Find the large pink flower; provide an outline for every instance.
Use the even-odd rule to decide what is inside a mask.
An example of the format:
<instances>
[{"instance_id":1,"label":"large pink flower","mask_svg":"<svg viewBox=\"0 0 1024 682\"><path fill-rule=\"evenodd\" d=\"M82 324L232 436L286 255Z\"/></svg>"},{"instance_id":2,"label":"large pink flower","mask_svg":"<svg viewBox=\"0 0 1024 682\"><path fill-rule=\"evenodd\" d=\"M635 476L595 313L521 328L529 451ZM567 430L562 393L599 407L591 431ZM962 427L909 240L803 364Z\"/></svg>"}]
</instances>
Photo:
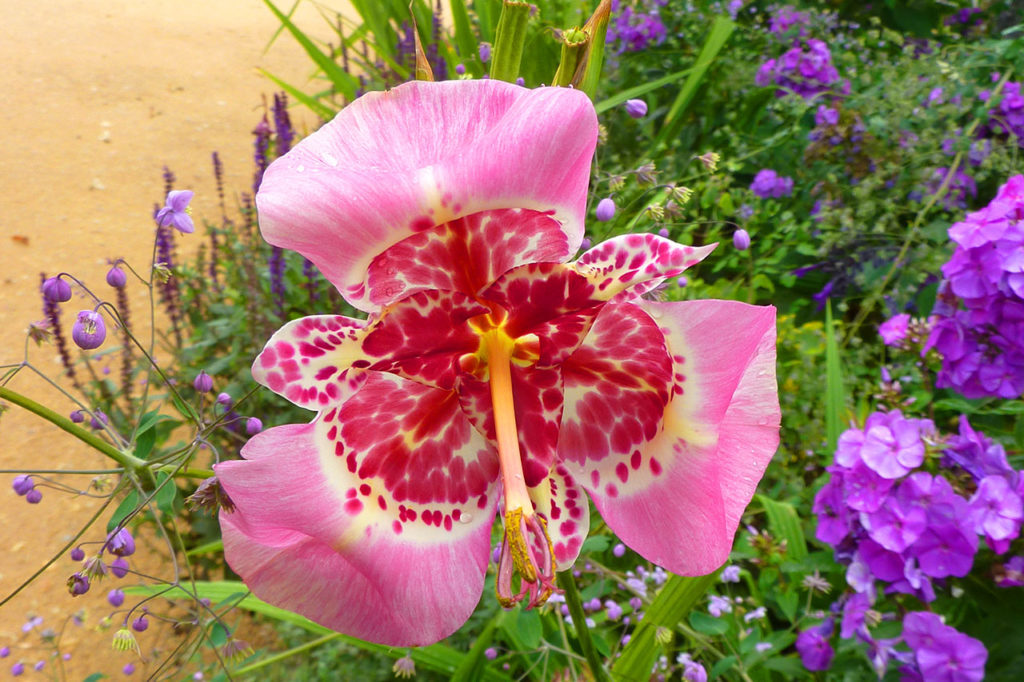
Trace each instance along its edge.
<instances>
[{"instance_id":1,"label":"large pink flower","mask_svg":"<svg viewBox=\"0 0 1024 682\"><path fill-rule=\"evenodd\" d=\"M726 560L739 519L778 443L779 410L775 382L774 309L726 301L653 302L640 296L705 257L713 247L683 246L652 235L630 235L609 240L568 263L582 241L587 188L597 129L595 111L584 93L559 87L528 90L495 80L408 84L359 99L268 169L257 197L262 234L273 245L297 250L315 263L367 320L325 314L291 321L273 336L253 366L254 378L296 404L319 412L311 423L272 428L248 441L241 460L217 464L216 471L236 508L220 515L227 560L257 596L350 635L394 645L424 645L449 635L471 615L483 588L496 509L504 515L505 533L496 586L501 603L541 604L553 590L554 571L571 566L589 529L588 493L610 528L646 558L682 575L709 573Z\"/></svg>"}]
</instances>

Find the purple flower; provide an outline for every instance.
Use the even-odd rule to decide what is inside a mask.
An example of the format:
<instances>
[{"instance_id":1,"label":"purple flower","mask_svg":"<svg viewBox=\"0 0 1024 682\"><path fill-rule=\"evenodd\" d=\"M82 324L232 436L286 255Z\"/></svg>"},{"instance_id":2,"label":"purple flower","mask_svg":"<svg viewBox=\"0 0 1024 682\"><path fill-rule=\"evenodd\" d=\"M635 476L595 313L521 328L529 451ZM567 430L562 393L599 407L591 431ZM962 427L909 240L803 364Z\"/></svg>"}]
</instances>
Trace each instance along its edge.
<instances>
[{"instance_id":1,"label":"purple flower","mask_svg":"<svg viewBox=\"0 0 1024 682\"><path fill-rule=\"evenodd\" d=\"M135 542L130 532L125 527L111 533L107 538L106 549L116 556L124 557L132 555L135 551Z\"/></svg>"},{"instance_id":2,"label":"purple flower","mask_svg":"<svg viewBox=\"0 0 1024 682\"><path fill-rule=\"evenodd\" d=\"M75 573L67 580L67 586L69 591L72 596L79 596L88 592L90 586L90 582L88 577L82 573Z\"/></svg>"},{"instance_id":3,"label":"purple flower","mask_svg":"<svg viewBox=\"0 0 1024 682\"><path fill-rule=\"evenodd\" d=\"M749 234L745 229L741 228L735 231L733 235L733 245L737 250L742 251L748 250L751 244L751 239Z\"/></svg>"},{"instance_id":4,"label":"purple flower","mask_svg":"<svg viewBox=\"0 0 1024 682\"><path fill-rule=\"evenodd\" d=\"M105 413L98 409L94 410L90 419L90 427L95 430L99 430L103 429L105 425L109 423L109 418Z\"/></svg>"},{"instance_id":5,"label":"purple flower","mask_svg":"<svg viewBox=\"0 0 1024 682\"><path fill-rule=\"evenodd\" d=\"M842 608L842 616L840 632L840 636L844 639L848 639L854 636L857 631L866 630L865 625L866 614L872 605L872 601L869 595L861 593L854 593L847 599Z\"/></svg>"},{"instance_id":6,"label":"purple flower","mask_svg":"<svg viewBox=\"0 0 1024 682\"><path fill-rule=\"evenodd\" d=\"M791 195L793 188L793 182L792 178L778 175L774 170L768 169L763 169L757 173L749 189L757 196L761 198L779 198Z\"/></svg>"},{"instance_id":7,"label":"purple flower","mask_svg":"<svg viewBox=\"0 0 1024 682\"><path fill-rule=\"evenodd\" d=\"M119 266L115 265L106 273L106 282L111 286L118 289L124 287L127 282L127 278L126 274Z\"/></svg>"},{"instance_id":8,"label":"purple flower","mask_svg":"<svg viewBox=\"0 0 1024 682\"><path fill-rule=\"evenodd\" d=\"M815 122L817 126L824 127L837 125L839 121L839 113L837 109L823 105L819 105L815 114Z\"/></svg>"},{"instance_id":9,"label":"purple flower","mask_svg":"<svg viewBox=\"0 0 1024 682\"><path fill-rule=\"evenodd\" d=\"M188 190L172 190L167 195L165 206L156 213L156 221L160 227L172 226L183 233L194 233L194 225L188 206L195 192Z\"/></svg>"},{"instance_id":10,"label":"purple flower","mask_svg":"<svg viewBox=\"0 0 1024 682\"><path fill-rule=\"evenodd\" d=\"M129 565L127 560L123 557L119 557L109 564L110 571L116 578L123 578L129 572Z\"/></svg>"},{"instance_id":11,"label":"purple flower","mask_svg":"<svg viewBox=\"0 0 1024 682\"><path fill-rule=\"evenodd\" d=\"M36 504L40 503L42 499L42 493L38 488L34 488L25 494L25 500L30 504Z\"/></svg>"},{"instance_id":12,"label":"purple flower","mask_svg":"<svg viewBox=\"0 0 1024 682\"><path fill-rule=\"evenodd\" d=\"M629 99L625 104L625 110L630 117L636 119L642 118L647 115L648 109L646 102L640 99Z\"/></svg>"},{"instance_id":13,"label":"purple flower","mask_svg":"<svg viewBox=\"0 0 1024 682\"><path fill-rule=\"evenodd\" d=\"M56 303L65 302L70 300L72 293L71 288L69 283L59 277L52 277L45 280L41 287L44 298L48 301Z\"/></svg>"},{"instance_id":14,"label":"purple flower","mask_svg":"<svg viewBox=\"0 0 1024 682\"><path fill-rule=\"evenodd\" d=\"M657 11L657 1L646 0L645 6L633 4L620 8L620 0L612 0L614 20L609 23L605 42L614 45L615 54L640 51L661 43L667 37L667 30Z\"/></svg>"},{"instance_id":15,"label":"purple flower","mask_svg":"<svg viewBox=\"0 0 1024 682\"><path fill-rule=\"evenodd\" d=\"M34 483L29 475L17 475L12 481L12 487L18 496L24 496L36 487Z\"/></svg>"},{"instance_id":16,"label":"purple flower","mask_svg":"<svg viewBox=\"0 0 1024 682\"><path fill-rule=\"evenodd\" d=\"M595 211L595 217L600 221L605 222L610 220L614 217L616 210L616 206L614 200L610 198L604 198L599 201Z\"/></svg>"},{"instance_id":17,"label":"purple flower","mask_svg":"<svg viewBox=\"0 0 1024 682\"><path fill-rule=\"evenodd\" d=\"M79 312L72 330L72 339L81 349L88 350L97 348L105 341L106 332L105 323L101 314L95 311L84 310Z\"/></svg>"},{"instance_id":18,"label":"purple flower","mask_svg":"<svg viewBox=\"0 0 1024 682\"><path fill-rule=\"evenodd\" d=\"M492 48L490 44L485 42L479 44L478 50L479 58L481 62L485 63L489 61L491 57Z\"/></svg>"},{"instance_id":19,"label":"purple flower","mask_svg":"<svg viewBox=\"0 0 1024 682\"><path fill-rule=\"evenodd\" d=\"M721 578L721 582L740 583L740 568L736 565L729 565L722 571Z\"/></svg>"},{"instance_id":20,"label":"purple flower","mask_svg":"<svg viewBox=\"0 0 1024 682\"><path fill-rule=\"evenodd\" d=\"M1005 588L1009 587L1024 586L1024 556L1017 555L1012 557L1000 567L998 567L995 581L997 586Z\"/></svg>"},{"instance_id":21,"label":"purple flower","mask_svg":"<svg viewBox=\"0 0 1024 682\"><path fill-rule=\"evenodd\" d=\"M213 386L213 379L202 369L199 374L194 378L193 385L194 389L201 393L206 393L212 390Z\"/></svg>"},{"instance_id":22,"label":"purple flower","mask_svg":"<svg viewBox=\"0 0 1024 682\"><path fill-rule=\"evenodd\" d=\"M775 96L782 97L792 91L804 98L809 98L829 90L833 84L839 81L839 75L831 60L831 54L825 43L819 40L811 39L805 43L793 47L777 59L770 59L759 68L755 78L756 85L763 86L774 84L779 86ZM848 81L842 89L844 94L850 90Z\"/></svg>"},{"instance_id":23,"label":"purple flower","mask_svg":"<svg viewBox=\"0 0 1024 682\"><path fill-rule=\"evenodd\" d=\"M256 417L249 417L246 422L246 433L251 436L259 433L262 431L263 427L262 421Z\"/></svg>"},{"instance_id":24,"label":"purple flower","mask_svg":"<svg viewBox=\"0 0 1024 682\"><path fill-rule=\"evenodd\" d=\"M902 341L906 338L910 319L910 315L903 313L895 316L887 320L879 326L879 332L885 345L890 346L899 346Z\"/></svg>"},{"instance_id":25,"label":"purple flower","mask_svg":"<svg viewBox=\"0 0 1024 682\"><path fill-rule=\"evenodd\" d=\"M107 596L107 600L110 605L116 607L120 607L124 603L125 597L124 592L120 589L112 589Z\"/></svg>"},{"instance_id":26,"label":"purple flower","mask_svg":"<svg viewBox=\"0 0 1024 682\"><path fill-rule=\"evenodd\" d=\"M135 671L135 665L132 663L128 663L123 666L122 671L124 675L128 676L132 675Z\"/></svg>"},{"instance_id":27,"label":"purple flower","mask_svg":"<svg viewBox=\"0 0 1024 682\"><path fill-rule=\"evenodd\" d=\"M607 600L604 605L608 619L613 621L617 621L623 616L623 609L618 603L612 600Z\"/></svg>"},{"instance_id":28,"label":"purple flower","mask_svg":"<svg viewBox=\"0 0 1024 682\"><path fill-rule=\"evenodd\" d=\"M615 557L620 558L625 555L626 551L626 546L622 543L618 543L613 547L612 552Z\"/></svg>"},{"instance_id":29,"label":"purple flower","mask_svg":"<svg viewBox=\"0 0 1024 682\"><path fill-rule=\"evenodd\" d=\"M25 667L23 663L19 661L19 662L15 663L11 668L11 674L16 677L20 676L24 673Z\"/></svg>"},{"instance_id":30,"label":"purple flower","mask_svg":"<svg viewBox=\"0 0 1024 682\"><path fill-rule=\"evenodd\" d=\"M143 632L148 628L149 624L145 614L140 614L136 619L132 621L131 625L132 629L138 632Z\"/></svg>"},{"instance_id":31,"label":"purple flower","mask_svg":"<svg viewBox=\"0 0 1024 682\"><path fill-rule=\"evenodd\" d=\"M970 682L981 681L984 677L984 668L987 657L987 651L981 642L944 624L938 615L928 612L910 612L904 618L903 639L912 650L921 676L926 680L944 680Z\"/></svg>"},{"instance_id":32,"label":"purple flower","mask_svg":"<svg viewBox=\"0 0 1024 682\"><path fill-rule=\"evenodd\" d=\"M976 534L984 535L989 544L994 546L998 541L1011 541L1020 534L1021 523L1024 519L1024 505L1018 492L1012 488L1005 477L998 475L989 475L981 480L975 493L969 502L971 517Z\"/></svg>"},{"instance_id":33,"label":"purple flower","mask_svg":"<svg viewBox=\"0 0 1024 682\"><path fill-rule=\"evenodd\" d=\"M821 624L801 631L797 637L795 645L804 667L811 671L821 671L829 669L834 655L834 651L828 640L832 630L832 621L826 621Z\"/></svg>"},{"instance_id":34,"label":"purple flower","mask_svg":"<svg viewBox=\"0 0 1024 682\"><path fill-rule=\"evenodd\" d=\"M929 420L905 419L898 410L886 413L877 412L869 416L866 423L864 440L860 453L863 462L883 478L894 479L904 476L923 462L925 449L921 433L934 431L934 427Z\"/></svg>"},{"instance_id":35,"label":"purple flower","mask_svg":"<svg viewBox=\"0 0 1024 682\"><path fill-rule=\"evenodd\" d=\"M720 617L724 613L728 613L732 612L732 604L729 599L718 595L710 595L710 603L708 608L709 614L716 618Z\"/></svg>"},{"instance_id":36,"label":"purple flower","mask_svg":"<svg viewBox=\"0 0 1024 682\"><path fill-rule=\"evenodd\" d=\"M69 558L74 561L80 561L84 560L85 556L85 552L79 545L71 550L69 554Z\"/></svg>"}]
</instances>

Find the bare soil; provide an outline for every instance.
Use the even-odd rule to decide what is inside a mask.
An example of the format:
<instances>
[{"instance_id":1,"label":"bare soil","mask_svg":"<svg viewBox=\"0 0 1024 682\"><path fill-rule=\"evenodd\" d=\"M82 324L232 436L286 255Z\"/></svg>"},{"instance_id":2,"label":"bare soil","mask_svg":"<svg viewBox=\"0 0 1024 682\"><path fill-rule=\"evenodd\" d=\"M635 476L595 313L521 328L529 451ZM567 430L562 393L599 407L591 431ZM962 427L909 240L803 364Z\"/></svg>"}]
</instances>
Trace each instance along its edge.
<instances>
[{"instance_id":1,"label":"bare soil","mask_svg":"<svg viewBox=\"0 0 1024 682\"><path fill-rule=\"evenodd\" d=\"M271 12L260 0L47 0L43 2L0 0L4 26L0 49L0 89L4 94L0 119L0 365L19 363L24 356L26 326L42 318L39 273L70 272L107 296L112 293L103 280L110 259L122 257L146 273L150 261L153 235L152 209L163 200L162 168L166 165L177 175L176 188L196 191L193 207L196 220L219 217L209 155L217 150L224 164L229 194L251 187L252 131L274 86L256 70L260 66L292 83L306 85L311 63L287 33L265 49L278 26ZM61 652L72 656L63 666L66 679L79 680L98 671L120 680L126 663L136 664L135 678L149 677L153 662L111 649L112 630L98 629L99 620L113 611L104 598L116 581L109 578L85 595L72 599L64 583L79 565L62 555L26 589L0 608L0 647L9 646L12 653L0 661L0 676L21 660L31 676L35 662L45 661L44 673L57 677L58 663L38 635L43 627L62 631ZM98 507L98 500L43 487L43 502L30 506L10 489L11 474L2 474L0 486L0 599L8 595L61 549ZM24 469L104 469L112 464L43 420L13 406L0 417L0 471ZM72 404L39 378L22 371L9 386L66 415ZM29 347L30 361L56 379L61 373L53 346ZM295 21L314 34L329 34L311 2L302 4ZM156 644L175 645L166 628L153 627L138 636L144 654ZM134 564L152 571L170 570L143 550ZM55 477L81 490L89 487L92 475ZM82 301L76 298L62 306L67 329ZM43 625L28 633L21 629L31 615L43 618ZM145 298L132 298L136 319L143 317ZM102 523L85 537L93 541L102 540ZM68 622L75 612L84 614L84 626ZM296 112L309 126L313 117ZM189 250L189 236L178 241Z\"/></svg>"}]
</instances>

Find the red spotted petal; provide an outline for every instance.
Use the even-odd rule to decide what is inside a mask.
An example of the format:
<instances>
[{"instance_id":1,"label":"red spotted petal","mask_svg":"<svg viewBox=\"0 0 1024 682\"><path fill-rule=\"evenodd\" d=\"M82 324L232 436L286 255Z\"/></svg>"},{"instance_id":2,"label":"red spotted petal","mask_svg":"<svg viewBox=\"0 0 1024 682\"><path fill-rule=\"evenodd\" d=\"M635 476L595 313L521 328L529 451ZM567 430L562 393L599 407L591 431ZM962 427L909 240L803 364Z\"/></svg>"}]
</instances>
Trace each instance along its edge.
<instances>
[{"instance_id":1,"label":"red spotted petal","mask_svg":"<svg viewBox=\"0 0 1024 682\"><path fill-rule=\"evenodd\" d=\"M376 303L385 303L403 295L422 289L439 289L457 291L475 295L507 271L523 263L564 259L569 245L561 224L548 212L522 209L501 209L480 212L437 225L402 240L379 255L371 262L367 278L368 298Z\"/></svg>"},{"instance_id":2,"label":"red spotted petal","mask_svg":"<svg viewBox=\"0 0 1024 682\"><path fill-rule=\"evenodd\" d=\"M654 288L667 278L675 277L702 260L715 248L717 244L700 247L681 245L653 234L627 234L610 239L594 247L582 255L575 263L576 268L594 283L600 295L607 300L617 296L617 300L626 300L637 297Z\"/></svg>"},{"instance_id":3,"label":"red spotted petal","mask_svg":"<svg viewBox=\"0 0 1024 682\"><path fill-rule=\"evenodd\" d=\"M672 358L673 389L659 433L627 458L613 457L580 465L584 451L560 451L570 471L590 493L605 522L623 541L649 560L681 575L705 574L719 567L727 558L739 520L778 444L780 416L775 375L775 309L727 301L645 302L638 303L660 326ZM634 456L638 456L639 466L633 469ZM566 414L571 408L567 391Z\"/></svg>"},{"instance_id":4,"label":"red spotted petal","mask_svg":"<svg viewBox=\"0 0 1024 682\"><path fill-rule=\"evenodd\" d=\"M550 366L561 362L573 352L584 339L606 299L597 290L594 284L570 265L547 262L526 264L508 271L481 295L484 299L500 304L509 314L505 330L513 339L528 334L536 334L540 343L539 366Z\"/></svg>"},{"instance_id":5,"label":"red spotted petal","mask_svg":"<svg viewBox=\"0 0 1024 682\"><path fill-rule=\"evenodd\" d=\"M523 367L513 364L511 370L514 408L526 486L531 488L540 485L548 475L555 461L558 442L558 427L562 411L561 375L557 368ZM497 444L489 383L467 374L460 374L458 386L459 399L464 412L477 431L489 440L496 450Z\"/></svg>"},{"instance_id":6,"label":"red spotted petal","mask_svg":"<svg viewBox=\"0 0 1024 682\"><path fill-rule=\"evenodd\" d=\"M366 321L333 315L322 315L302 318L287 323L272 336L252 367L252 374L255 380L301 407L313 410L319 410L330 404L339 402L353 393L364 380L363 370L353 368L352 364L364 359L361 344L365 331Z\"/></svg>"},{"instance_id":7,"label":"red spotted petal","mask_svg":"<svg viewBox=\"0 0 1024 682\"><path fill-rule=\"evenodd\" d=\"M567 570L574 563L589 532L589 503L582 489L571 476L565 466L557 464L547 479L535 488L528 490L536 511L544 516L548 521L547 528L553 547L558 570Z\"/></svg>"},{"instance_id":8,"label":"red spotted petal","mask_svg":"<svg viewBox=\"0 0 1024 682\"><path fill-rule=\"evenodd\" d=\"M394 499L381 479L363 479L349 471L343 458L336 457L323 431L330 427L321 422L277 427L255 436L243 449L244 460L224 462L214 466L220 481L235 505L235 512L220 512L226 560L258 597L268 602L299 613L327 627L360 638L397 646L427 645L452 633L464 623L477 604L484 583L498 486L492 481L483 493L484 507L472 500L472 513L455 514L455 504L440 504L418 507L413 520L411 508Z\"/></svg>"},{"instance_id":9,"label":"red spotted petal","mask_svg":"<svg viewBox=\"0 0 1024 682\"><path fill-rule=\"evenodd\" d=\"M654 320L636 305L625 304L606 304L583 344L562 365L565 403L558 446L560 458L570 464L570 470L585 485L600 481L611 491L628 482L637 471L650 464L641 452L645 444L657 436L661 428L665 407L671 396L673 383L672 364L663 334Z\"/></svg>"},{"instance_id":10,"label":"red spotted petal","mask_svg":"<svg viewBox=\"0 0 1024 682\"><path fill-rule=\"evenodd\" d=\"M405 298L383 310L379 318L367 332L362 347L371 369L392 372L401 376L445 389L453 388L459 355L476 351L479 345L479 336L466 324L469 318L486 313L490 310L468 296L456 292L431 290L419 292Z\"/></svg>"},{"instance_id":11,"label":"red spotted petal","mask_svg":"<svg viewBox=\"0 0 1024 682\"><path fill-rule=\"evenodd\" d=\"M505 209L520 209L550 216L562 234L545 247L559 252L555 260L566 260L578 248L583 236L587 188L598 125L593 105L583 92L566 88L525 89L496 80L410 82L387 91L366 94L340 111L336 117L268 167L256 198L262 235L271 244L298 251L311 260L355 307L372 312L407 292L389 279L388 266L403 270L413 262L388 262L381 281L368 282L368 270L376 257L408 237L466 216ZM549 240L551 224L540 232Z\"/></svg>"}]
</instances>

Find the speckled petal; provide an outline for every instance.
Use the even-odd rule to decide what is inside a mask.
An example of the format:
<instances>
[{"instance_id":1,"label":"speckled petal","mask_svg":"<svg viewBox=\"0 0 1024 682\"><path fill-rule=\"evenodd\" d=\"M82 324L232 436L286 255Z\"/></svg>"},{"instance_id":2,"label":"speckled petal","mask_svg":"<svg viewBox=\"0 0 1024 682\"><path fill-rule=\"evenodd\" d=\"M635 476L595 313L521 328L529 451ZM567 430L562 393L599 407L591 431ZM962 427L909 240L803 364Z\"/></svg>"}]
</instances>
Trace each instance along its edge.
<instances>
[{"instance_id":1,"label":"speckled petal","mask_svg":"<svg viewBox=\"0 0 1024 682\"><path fill-rule=\"evenodd\" d=\"M653 234L627 234L610 239L585 252L574 264L576 269L593 281L599 293L607 300L623 301L635 298L661 284L665 279L677 276L702 260L716 248L717 244L698 247L678 244Z\"/></svg>"},{"instance_id":2,"label":"speckled petal","mask_svg":"<svg viewBox=\"0 0 1024 682\"><path fill-rule=\"evenodd\" d=\"M528 491L536 511L547 519L547 530L552 543L558 570L567 570L575 561L589 532L589 503L583 490L575 481L562 464L557 464L543 483Z\"/></svg>"},{"instance_id":3,"label":"speckled petal","mask_svg":"<svg viewBox=\"0 0 1024 682\"><path fill-rule=\"evenodd\" d=\"M371 312L419 284L406 282L402 290L386 282L376 286L367 279L374 258L405 239L449 222L486 211L520 209L545 215L559 225L558 233L546 235L562 261L576 251L582 239L590 162L598 133L594 107L583 92L564 88L526 89L495 80L410 82L385 92L369 93L343 109L334 119L268 167L256 199L262 234L272 244L300 252L315 263L353 305Z\"/></svg>"},{"instance_id":4,"label":"speckled petal","mask_svg":"<svg viewBox=\"0 0 1024 682\"><path fill-rule=\"evenodd\" d=\"M457 406L446 410L444 392L395 377L371 372L366 384L339 409L333 409L311 424L276 427L256 436L243 449L244 459L215 465L217 476L236 508L220 515L227 561L258 597L349 635L396 646L428 645L452 633L470 616L482 591L496 504L497 466L495 454L466 422ZM481 470L474 480L471 468Z\"/></svg>"}]
</instances>

